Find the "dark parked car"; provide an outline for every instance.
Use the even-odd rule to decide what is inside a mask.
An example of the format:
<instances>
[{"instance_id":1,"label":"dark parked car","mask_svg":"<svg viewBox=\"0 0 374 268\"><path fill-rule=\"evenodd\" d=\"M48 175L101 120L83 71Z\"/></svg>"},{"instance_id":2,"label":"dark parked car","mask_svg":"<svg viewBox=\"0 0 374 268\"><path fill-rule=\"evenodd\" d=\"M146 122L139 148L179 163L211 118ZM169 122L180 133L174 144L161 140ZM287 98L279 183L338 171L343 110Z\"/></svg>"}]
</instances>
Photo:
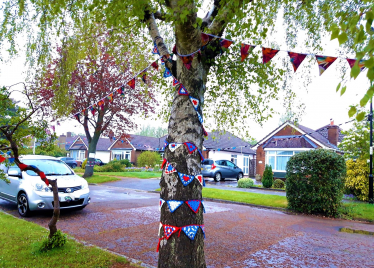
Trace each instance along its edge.
<instances>
[{"instance_id":1,"label":"dark parked car","mask_svg":"<svg viewBox=\"0 0 374 268\"><path fill-rule=\"evenodd\" d=\"M99 159L95 159L95 165L102 166L106 164Z\"/></svg>"},{"instance_id":2,"label":"dark parked car","mask_svg":"<svg viewBox=\"0 0 374 268\"><path fill-rule=\"evenodd\" d=\"M57 158L64 162L69 166L72 168L76 168L78 165L77 161L75 160L73 159L75 158L65 157L61 157Z\"/></svg>"},{"instance_id":3,"label":"dark parked car","mask_svg":"<svg viewBox=\"0 0 374 268\"><path fill-rule=\"evenodd\" d=\"M243 173L242 169L241 169L232 162L227 160L215 160L207 159L202 162L202 163L201 167L203 176L206 177L212 177L217 182L225 179L226 178L235 178L238 180L242 178L243 178Z\"/></svg>"}]
</instances>

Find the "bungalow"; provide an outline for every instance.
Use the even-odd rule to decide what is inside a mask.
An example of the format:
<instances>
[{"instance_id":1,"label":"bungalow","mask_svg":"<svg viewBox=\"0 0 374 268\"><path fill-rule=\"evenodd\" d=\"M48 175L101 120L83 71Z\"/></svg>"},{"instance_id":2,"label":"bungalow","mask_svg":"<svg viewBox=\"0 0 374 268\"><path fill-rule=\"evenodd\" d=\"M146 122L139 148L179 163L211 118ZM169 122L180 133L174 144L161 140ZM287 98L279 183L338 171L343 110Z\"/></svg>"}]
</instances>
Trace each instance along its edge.
<instances>
[{"instance_id":1,"label":"bungalow","mask_svg":"<svg viewBox=\"0 0 374 268\"><path fill-rule=\"evenodd\" d=\"M341 129L332 122L330 124L315 130L306 127L299 124L295 125L290 122L286 122L277 128L257 143L254 148L256 151L256 173L262 176L265 168L266 164L271 165L275 178L285 178L286 169L286 165L291 156L304 151L321 148L335 151L341 153L337 146L339 142L341 142L344 137L341 133Z\"/></svg>"},{"instance_id":2,"label":"bungalow","mask_svg":"<svg viewBox=\"0 0 374 268\"><path fill-rule=\"evenodd\" d=\"M220 131L218 132L209 132L208 137L203 143L204 149L203 154L204 158L208 158L214 160L228 160L234 163L243 170L244 174L253 178L255 174L255 157L256 153L252 148L251 150L252 145L248 142L244 141L231 133L226 131Z\"/></svg>"}]
</instances>

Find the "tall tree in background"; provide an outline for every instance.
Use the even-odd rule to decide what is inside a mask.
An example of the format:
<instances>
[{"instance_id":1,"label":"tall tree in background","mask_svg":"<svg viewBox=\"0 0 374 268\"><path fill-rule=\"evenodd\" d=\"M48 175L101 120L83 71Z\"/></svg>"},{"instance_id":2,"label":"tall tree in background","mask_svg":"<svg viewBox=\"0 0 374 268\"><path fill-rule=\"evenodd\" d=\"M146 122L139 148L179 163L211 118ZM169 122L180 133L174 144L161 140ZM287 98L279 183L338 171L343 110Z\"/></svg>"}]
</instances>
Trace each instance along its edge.
<instances>
[{"instance_id":1,"label":"tall tree in background","mask_svg":"<svg viewBox=\"0 0 374 268\"><path fill-rule=\"evenodd\" d=\"M139 131L134 134L143 136L154 137L159 138L165 136L168 132L168 130L164 128L160 127L153 127L149 125L145 125L147 126L143 126L140 131Z\"/></svg>"},{"instance_id":2,"label":"tall tree in background","mask_svg":"<svg viewBox=\"0 0 374 268\"><path fill-rule=\"evenodd\" d=\"M328 31L336 31L340 42L351 52L359 50L353 45L359 42L351 30L361 28L362 21L360 15L370 10L374 4L368 1L322 0L301 1L297 0L245 1L240 0L228 1L187 1L175 0L160 2L143 0L111 1L92 1L76 0L73 6L63 1L52 2L47 6L40 2L8 0L4 12L4 22L12 27L4 27L1 36L9 36L11 43L20 27L35 10L44 10L40 16L40 38L30 41L31 45L37 42L39 46L29 45L30 50L29 55L36 55L41 61L50 54L48 47L51 30L64 28L68 21L85 28L86 34L73 41L83 50L89 48L91 28L99 22L105 23L108 28L123 32L130 32L134 37L143 38L144 42L155 43L161 55L167 59L171 53L165 44L170 44L170 40L175 41L175 52L179 55L188 55L200 50L192 56L178 57L166 61L165 65L185 87L190 95L199 100L198 112L202 115L202 107L210 112L204 115L214 117L219 129L242 125L249 116L253 117L256 121L261 122L268 118L273 111L269 106L269 100L278 98L279 84L285 71L270 63L262 65L258 53L254 53L242 63L239 60L240 43L227 50L228 42L219 38L225 37L251 44L267 46L271 41L271 33L277 32L277 15L283 15L288 50L294 48L299 42L306 45L305 51L313 50L317 52L324 51L320 45L321 37ZM193 142L201 151L203 139L203 130L198 117L188 97L166 89L172 102L168 130L168 142ZM206 267L204 253L203 234L200 228L192 241L185 235L173 235L160 241L159 267ZM165 200L181 200L202 199L201 186L196 179L184 187L176 173L162 174L160 197ZM200 156L196 154L189 154L185 146L173 151L166 149L165 154L166 158L178 171L186 174L195 175L200 173ZM172 215L166 206L162 206L160 223L178 227L189 225L204 225L202 208L196 214L182 205ZM373 55L369 51L367 67L370 74L374 73ZM208 39L208 43L202 41L201 32L210 33L218 37ZM78 56L73 53L66 62L77 61ZM372 52L372 34L363 44L369 44ZM69 65L60 73L69 77ZM339 30L331 28L339 23L338 18L342 18ZM56 92L56 96L64 96L64 91ZM150 37L144 35L145 26ZM159 237L165 237L164 229ZM208 11L205 16L197 16ZM237 51L234 55L229 51ZM293 71L290 64L288 69Z\"/></svg>"},{"instance_id":3,"label":"tall tree in background","mask_svg":"<svg viewBox=\"0 0 374 268\"><path fill-rule=\"evenodd\" d=\"M99 139L101 135L113 135L122 136L135 127L134 116L147 115L153 112L153 107L155 100L151 91L146 91L139 87L132 89L126 85L122 89L122 94L113 94L107 97L111 92L125 84L133 75L130 71L126 52L122 56L123 52L115 53L115 56L109 54L109 49L106 47L104 38L100 38L98 44L98 50L97 54L90 54L76 64L75 68L68 83L67 99L71 102L72 108L72 114L80 114L79 123L83 126L88 142L88 162L94 161L94 156ZM64 50L59 48L60 57L54 60L36 81L33 94L37 97L38 101L53 118L57 118L57 114L53 107L53 103L54 95L57 89L53 86L62 80L58 71L64 63ZM86 178L93 175L93 165L86 165L83 177ZM102 100L101 106L96 104ZM116 62L120 57L121 63Z\"/></svg>"}]
</instances>

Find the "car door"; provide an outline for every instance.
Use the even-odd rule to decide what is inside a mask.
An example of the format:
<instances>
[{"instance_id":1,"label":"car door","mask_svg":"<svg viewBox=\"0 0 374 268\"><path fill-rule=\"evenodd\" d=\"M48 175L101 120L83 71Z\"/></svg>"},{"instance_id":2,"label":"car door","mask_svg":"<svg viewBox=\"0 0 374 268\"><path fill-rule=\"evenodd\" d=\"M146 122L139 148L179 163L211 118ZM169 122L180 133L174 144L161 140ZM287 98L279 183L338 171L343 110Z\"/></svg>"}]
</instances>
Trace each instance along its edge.
<instances>
[{"instance_id":1,"label":"car door","mask_svg":"<svg viewBox=\"0 0 374 268\"><path fill-rule=\"evenodd\" d=\"M230 161L226 161L228 167L229 173L229 177L232 178L236 178L239 172L239 170L235 164Z\"/></svg>"},{"instance_id":2,"label":"car door","mask_svg":"<svg viewBox=\"0 0 374 268\"><path fill-rule=\"evenodd\" d=\"M220 168L220 171L223 178L228 178L230 175L230 171L228 166L227 165L227 161L225 160L221 160L217 161Z\"/></svg>"},{"instance_id":3,"label":"car door","mask_svg":"<svg viewBox=\"0 0 374 268\"><path fill-rule=\"evenodd\" d=\"M8 174L7 178L10 182L11 183L6 183L1 180L2 182L1 187L1 191L2 197L10 201L17 202L17 195L20 183L21 178L14 176L9 176ZM18 167L10 167L8 171L16 169L16 170L20 171Z\"/></svg>"}]
</instances>

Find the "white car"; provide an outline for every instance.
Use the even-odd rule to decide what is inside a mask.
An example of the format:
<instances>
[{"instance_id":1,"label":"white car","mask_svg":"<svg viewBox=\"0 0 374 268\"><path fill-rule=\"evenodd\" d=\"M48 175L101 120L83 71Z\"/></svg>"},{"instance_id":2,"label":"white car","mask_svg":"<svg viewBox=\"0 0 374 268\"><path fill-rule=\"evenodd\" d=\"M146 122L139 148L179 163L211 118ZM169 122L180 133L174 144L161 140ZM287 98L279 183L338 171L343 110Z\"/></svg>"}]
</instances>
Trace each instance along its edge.
<instances>
[{"instance_id":1,"label":"white car","mask_svg":"<svg viewBox=\"0 0 374 268\"><path fill-rule=\"evenodd\" d=\"M25 171L21 172L19 168L14 165L7 170L7 177L10 181L9 185L4 180L0 180L0 198L17 204L19 214L24 217L29 216L31 211L44 210L52 210L54 205L53 198L53 194L50 186L48 187L34 171ZM73 170L62 161L54 157L37 155L20 156L20 161L27 165L34 165L44 172L48 179L57 179L58 192L61 209L72 208L77 208L82 209L90 203L90 193L87 181L75 174Z\"/></svg>"}]
</instances>

